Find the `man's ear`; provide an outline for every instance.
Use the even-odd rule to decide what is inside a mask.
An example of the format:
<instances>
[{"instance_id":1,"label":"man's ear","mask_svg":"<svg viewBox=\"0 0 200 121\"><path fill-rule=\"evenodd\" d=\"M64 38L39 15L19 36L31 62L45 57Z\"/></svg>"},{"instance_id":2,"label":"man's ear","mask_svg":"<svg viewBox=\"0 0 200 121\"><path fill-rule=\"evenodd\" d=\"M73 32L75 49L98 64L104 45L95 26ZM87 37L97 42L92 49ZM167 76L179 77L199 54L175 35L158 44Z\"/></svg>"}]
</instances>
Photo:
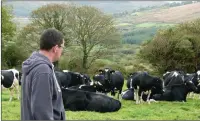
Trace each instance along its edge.
<instances>
[{"instance_id":1,"label":"man's ear","mask_svg":"<svg viewBox=\"0 0 200 121\"><path fill-rule=\"evenodd\" d=\"M57 45L53 47L52 48L52 52L56 53L58 50L58 45Z\"/></svg>"}]
</instances>

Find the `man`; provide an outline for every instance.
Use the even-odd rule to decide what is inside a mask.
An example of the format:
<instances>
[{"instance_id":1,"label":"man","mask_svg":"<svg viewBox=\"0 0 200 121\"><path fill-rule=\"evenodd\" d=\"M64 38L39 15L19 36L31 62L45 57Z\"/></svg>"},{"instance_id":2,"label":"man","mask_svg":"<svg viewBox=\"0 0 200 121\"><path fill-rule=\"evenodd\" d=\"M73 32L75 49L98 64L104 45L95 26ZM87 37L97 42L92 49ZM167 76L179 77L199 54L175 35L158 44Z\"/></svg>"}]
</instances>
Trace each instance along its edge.
<instances>
[{"instance_id":1,"label":"man","mask_svg":"<svg viewBox=\"0 0 200 121\"><path fill-rule=\"evenodd\" d=\"M65 120L65 112L63 103L61 90L58 84L57 80L55 76L53 62L57 61L60 57L63 50L64 45L64 41L62 33L61 33L55 29L48 29L44 31L45 32L41 35L40 42L40 48L39 52L33 52L31 56L26 60L23 62L22 67L22 90L21 113L21 120Z\"/></svg>"}]
</instances>

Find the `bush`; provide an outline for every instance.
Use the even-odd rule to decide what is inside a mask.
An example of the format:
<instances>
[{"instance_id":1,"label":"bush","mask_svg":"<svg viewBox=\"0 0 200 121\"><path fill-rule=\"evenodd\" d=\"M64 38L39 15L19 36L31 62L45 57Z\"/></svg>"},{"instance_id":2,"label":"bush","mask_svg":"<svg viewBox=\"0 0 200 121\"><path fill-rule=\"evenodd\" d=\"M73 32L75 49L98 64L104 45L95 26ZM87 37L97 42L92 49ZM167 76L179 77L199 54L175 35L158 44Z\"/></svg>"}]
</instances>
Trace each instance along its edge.
<instances>
[{"instance_id":1,"label":"bush","mask_svg":"<svg viewBox=\"0 0 200 121\"><path fill-rule=\"evenodd\" d=\"M20 67L21 66L23 61L28 57L28 53L14 42L13 41L9 41L4 43L4 48L2 50L2 64L3 69L16 67Z\"/></svg>"}]
</instances>

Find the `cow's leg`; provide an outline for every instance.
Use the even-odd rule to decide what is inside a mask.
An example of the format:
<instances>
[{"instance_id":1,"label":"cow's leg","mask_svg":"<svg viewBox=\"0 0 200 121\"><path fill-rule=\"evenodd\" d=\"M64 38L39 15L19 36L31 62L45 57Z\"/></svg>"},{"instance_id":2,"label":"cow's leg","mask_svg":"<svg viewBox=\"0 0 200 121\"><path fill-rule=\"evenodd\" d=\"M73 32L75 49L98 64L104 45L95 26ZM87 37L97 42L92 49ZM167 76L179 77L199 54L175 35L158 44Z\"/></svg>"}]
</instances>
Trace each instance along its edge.
<instances>
[{"instance_id":1,"label":"cow's leg","mask_svg":"<svg viewBox=\"0 0 200 121\"><path fill-rule=\"evenodd\" d=\"M120 89L118 93L118 100L120 100L122 99L122 95L120 99L119 99L119 95L121 95L122 91L122 89Z\"/></svg>"},{"instance_id":2,"label":"cow's leg","mask_svg":"<svg viewBox=\"0 0 200 121\"><path fill-rule=\"evenodd\" d=\"M143 99L142 99L144 92L143 90L141 93L140 100L140 102L143 103Z\"/></svg>"},{"instance_id":3,"label":"cow's leg","mask_svg":"<svg viewBox=\"0 0 200 121\"><path fill-rule=\"evenodd\" d=\"M138 102L137 97L138 93L137 88L133 90L135 90L134 93L135 91L135 95L134 98L135 96L136 105Z\"/></svg>"},{"instance_id":4,"label":"cow's leg","mask_svg":"<svg viewBox=\"0 0 200 121\"><path fill-rule=\"evenodd\" d=\"M17 92L18 100L20 100L20 94L19 89L19 85L17 85L16 88Z\"/></svg>"},{"instance_id":5,"label":"cow's leg","mask_svg":"<svg viewBox=\"0 0 200 121\"><path fill-rule=\"evenodd\" d=\"M136 94L136 104L137 104L141 103L139 101L139 86L137 86L137 87L136 91L137 89Z\"/></svg>"},{"instance_id":6,"label":"cow's leg","mask_svg":"<svg viewBox=\"0 0 200 121\"><path fill-rule=\"evenodd\" d=\"M10 89L10 97L9 102L11 102L13 97L13 92L14 88L10 88L9 91Z\"/></svg>"},{"instance_id":7,"label":"cow's leg","mask_svg":"<svg viewBox=\"0 0 200 121\"><path fill-rule=\"evenodd\" d=\"M148 90L148 94L147 99L148 104L150 104L150 100L149 100L151 92L151 90Z\"/></svg>"},{"instance_id":8,"label":"cow's leg","mask_svg":"<svg viewBox=\"0 0 200 121\"><path fill-rule=\"evenodd\" d=\"M136 101L136 92L134 91L134 99ZM135 90L135 89L134 89Z\"/></svg>"},{"instance_id":9,"label":"cow's leg","mask_svg":"<svg viewBox=\"0 0 200 121\"><path fill-rule=\"evenodd\" d=\"M17 95L18 101L20 97L19 87L19 83L18 79L15 78L12 86L13 90L16 88Z\"/></svg>"}]
</instances>

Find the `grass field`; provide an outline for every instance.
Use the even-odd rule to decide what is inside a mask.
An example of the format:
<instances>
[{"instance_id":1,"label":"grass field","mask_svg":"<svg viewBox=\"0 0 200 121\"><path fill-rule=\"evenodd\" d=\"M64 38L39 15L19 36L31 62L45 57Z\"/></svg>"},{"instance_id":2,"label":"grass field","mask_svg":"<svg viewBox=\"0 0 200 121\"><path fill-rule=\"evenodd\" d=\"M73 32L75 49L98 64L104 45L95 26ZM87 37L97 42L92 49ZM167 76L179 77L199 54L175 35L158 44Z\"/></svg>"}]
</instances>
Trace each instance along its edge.
<instances>
[{"instance_id":1,"label":"grass field","mask_svg":"<svg viewBox=\"0 0 200 121\"><path fill-rule=\"evenodd\" d=\"M143 28L147 27L145 28L152 27L161 27L172 26L176 24L172 24L168 23L170 24L166 23L157 23L149 22L145 22L147 23L136 24L135 27L138 28Z\"/></svg>"},{"instance_id":2,"label":"grass field","mask_svg":"<svg viewBox=\"0 0 200 121\"><path fill-rule=\"evenodd\" d=\"M148 120L146 119L153 120L200 120L200 100L196 98L195 99L191 99L189 98L187 102L183 103L184 102L168 102L162 101L164 102L151 103L150 105L146 103L138 105L135 104L135 102L122 100L122 106L120 110L116 112L110 113L100 113L96 112L80 111L74 112L70 111L66 111L66 114L67 120ZM7 90L2 90L2 120L20 120L20 101L17 100L16 95L12 102L9 103L9 91Z\"/></svg>"}]
</instances>

